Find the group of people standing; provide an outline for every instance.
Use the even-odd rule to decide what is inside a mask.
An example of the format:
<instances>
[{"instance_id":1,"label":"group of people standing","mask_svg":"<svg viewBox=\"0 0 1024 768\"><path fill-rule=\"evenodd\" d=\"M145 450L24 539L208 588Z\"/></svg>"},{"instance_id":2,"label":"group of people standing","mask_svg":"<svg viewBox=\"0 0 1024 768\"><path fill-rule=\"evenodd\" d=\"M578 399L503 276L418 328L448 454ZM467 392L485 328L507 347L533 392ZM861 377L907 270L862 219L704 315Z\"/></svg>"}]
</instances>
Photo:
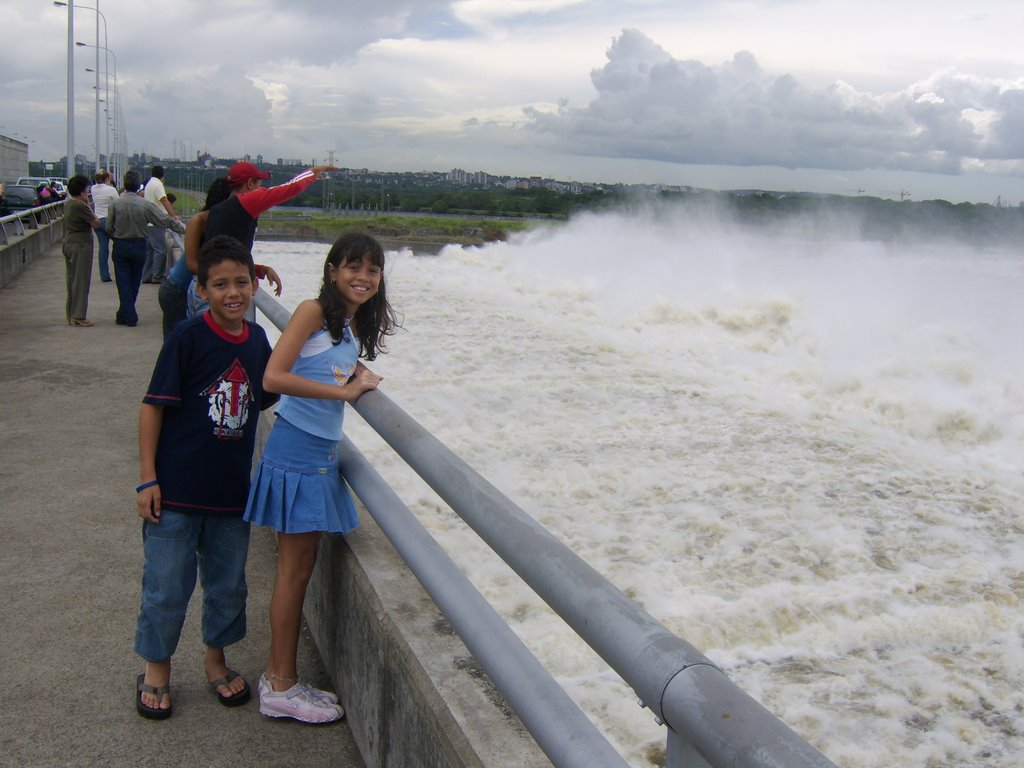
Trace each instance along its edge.
<instances>
[{"instance_id":1,"label":"group of people standing","mask_svg":"<svg viewBox=\"0 0 1024 768\"><path fill-rule=\"evenodd\" d=\"M205 240L220 234L232 235L251 250L259 214L303 192L330 166L319 166L306 170L284 184L266 188L261 185L271 175L248 162L239 162L211 185L203 211L191 220L189 232L173 208L174 196L163 186L164 168L156 164L144 186L139 171L127 171L119 194L108 172L98 171L94 183L81 174L70 178L68 188L70 201L65 209L64 252L67 270L67 323L77 327L93 327L87 315L92 272L94 233L101 282L115 282L119 301L114 323L133 328L139 321L136 304L142 283L160 283L159 302L164 315L163 326L165 338L175 324L203 307L194 290L198 248ZM174 259L167 243L167 233L182 239L183 258ZM268 278L280 294L281 280L271 268L258 267L259 279Z\"/></svg>"},{"instance_id":2,"label":"group of people standing","mask_svg":"<svg viewBox=\"0 0 1024 768\"><path fill-rule=\"evenodd\" d=\"M137 194L141 180L135 170L126 173L124 191L110 196L101 177L91 189L84 175L71 179L72 195L66 214L65 256L68 263L68 318L84 326L93 232L107 236L120 300L116 322L133 327L139 320L134 305L146 265L147 229L184 231L184 254L168 271L159 292L164 338L139 414L139 477L135 506L143 527L143 574L134 648L146 665L135 681L136 711L145 718L159 720L172 716L171 664L198 576L204 591L202 622L205 674L214 697L226 707L242 706L253 697L248 679L228 665L224 648L245 637L247 588L245 575L251 523L277 531L278 562L270 608L271 648L257 685L260 714L326 724L345 716L338 696L298 680L297 655L303 601L323 533L344 534L359 525L355 505L338 471L338 453L346 403L377 387L381 379L363 364L385 351L384 339L399 325L386 293L383 248L369 235L347 232L327 253L319 295L301 303L273 349L251 310L259 277L267 276L280 294L281 280L272 269L255 265L251 252L259 214L305 190L327 167L311 168L285 184L263 188L268 175L249 163L238 163L211 187L204 209L184 227L167 207ZM277 404L276 418L254 476L250 479L259 412ZM100 239L100 279L112 279L106 261L108 243Z\"/></svg>"},{"instance_id":3,"label":"group of people standing","mask_svg":"<svg viewBox=\"0 0 1024 768\"><path fill-rule=\"evenodd\" d=\"M151 271L166 260L167 249L164 232L169 229L183 235L186 227L176 215L162 184L159 184L161 208L151 203L139 193L143 190L140 172L132 170L125 173L123 190L119 194L106 170L101 170L94 176L95 184L83 175L72 176L68 183L69 201L65 208L65 233L63 247L66 262L67 284L67 323L77 327L91 327L95 324L87 318L88 298L91 286L94 241L92 235L95 230L100 278L102 282L115 282L119 300L115 324L133 327L139 323L136 302L147 266ZM151 180L163 177L163 168L154 165ZM154 246L161 243L159 252Z\"/></svg>"}]
</instances>

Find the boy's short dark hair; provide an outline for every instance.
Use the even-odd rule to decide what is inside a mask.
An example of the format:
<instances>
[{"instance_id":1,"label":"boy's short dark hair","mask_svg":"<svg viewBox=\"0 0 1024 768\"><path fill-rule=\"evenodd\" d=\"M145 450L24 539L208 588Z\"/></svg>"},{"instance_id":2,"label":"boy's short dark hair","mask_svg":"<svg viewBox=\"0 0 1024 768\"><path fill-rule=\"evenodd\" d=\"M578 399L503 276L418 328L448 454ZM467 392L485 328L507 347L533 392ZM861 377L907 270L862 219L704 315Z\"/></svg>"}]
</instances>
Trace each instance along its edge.
<instances>
[{"instance_id":1,"label":"boy's short dark hair","mask_svg":"<svg viewBox=\"0 0 1024 768\"><path fill-rule=\"evenodd\" d=\"M254 261L250 252L242 243L235 238L227 235L219 235L212 238L203 244L198 257L197 280L198 284L205 287L210 268L226 260L234 261L247 267L252 281L256 280Z\"/></svg>"},{"instance_id":2,"label":"boy's short dark hair","mask_svg":"<svg viewBox=\"0 0 1024 768\"><path fill-rule=\"evenodd\" d=\"M124 174L124 187L125 191L136 192L141 183L141 175L137 170L131 169Z\"/></svg>"}]
</instances>

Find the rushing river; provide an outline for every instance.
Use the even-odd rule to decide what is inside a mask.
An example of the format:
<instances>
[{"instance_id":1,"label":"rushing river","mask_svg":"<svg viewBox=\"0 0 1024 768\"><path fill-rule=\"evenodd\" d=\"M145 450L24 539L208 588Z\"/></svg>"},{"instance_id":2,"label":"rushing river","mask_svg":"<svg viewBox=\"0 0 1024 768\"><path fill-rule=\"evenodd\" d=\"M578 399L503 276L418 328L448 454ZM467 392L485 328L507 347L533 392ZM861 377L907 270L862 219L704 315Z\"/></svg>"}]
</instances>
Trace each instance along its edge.
<instances>
[{"instance_id":1,"label":"rushing river","mask_svg":"<svg viewBox=\"0 0 1024 768\"><path fill-rule=\"evenodd\" d=\"M703 651L737 683L844 768L1018 766L1024 744L1024 253L812 239L795 232L760 237L664 213L590 217L483 248L448 248L436 257L389 251L388 288L405 326L373 365L389 397L671 630ZM345 429L456 561L633 766L655 765L665 733L617 676L561 623L351 411ZM283 274L289 308L316 293L327 245L259 242L255 254Z\"/></svg>"}]
</instances>

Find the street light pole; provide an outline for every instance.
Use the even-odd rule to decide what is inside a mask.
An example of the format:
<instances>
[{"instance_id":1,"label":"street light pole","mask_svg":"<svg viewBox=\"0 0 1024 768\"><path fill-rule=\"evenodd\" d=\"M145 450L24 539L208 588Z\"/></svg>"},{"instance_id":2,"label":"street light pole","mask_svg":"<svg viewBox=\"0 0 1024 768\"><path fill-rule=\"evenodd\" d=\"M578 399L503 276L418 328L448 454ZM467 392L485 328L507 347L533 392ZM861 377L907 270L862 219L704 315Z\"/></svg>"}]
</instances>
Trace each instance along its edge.
<instances>
[{"instance_id":1,"label":"street light pole","mask_svg":"<svg viewBox=\"0 0 1024 768\"><path fill-rule=\"evenodd\" d=\"M106 152L108 169L112 164L112 158L110 152L111 148L110 139L112 129L110 112L111 106L109 85L110 81L109 60L109 52L107 49L104 54L105 72L105 91L107 122L107 131L105 131ZM106 30L106 24L104 19L104 46L108 45Z\"/></svg>"},{"instance_id":2,"label":"street light pole","mask_svg":"<svg viewBox=\"0 0 1024 768\"><path fill-rule=\"evenodd\" d=\"M106 130L104 132L107 146L106 153L106 167L108 171L114 172L117 137L116 119L117 115L116 109L117 89L117 84L115 79L114 100L110 99L110 87L111 73L108 69L104 74L104 81L105 97L99 101L105 105L102 110L105 115ZM114 154L111 154L111 138L112 134L114 143ZM85 72L94 73L94 68L86 67Z\"/></svg>"},{"instance_id":3,"label":"street light pole","mask_svg":"<svg viewBox=\"0 0 1024 768\"><path fill-rule=\"evenodd\" d=\"M120 111L120 100L117 73L117 58L115 53L105 46L95 46L81 42L74 42L75 46L86 48L97 48L97 59L99 49L104 50L109 56L113 57L114 63L115 99L116 104L115 115ZM115 117L115 126L120 127L116 119ZM116 144L117 134L115 130L115 142Z\"/></svg>"},{"instance_id":4,"label":"street light pole","mask_svg":"<svg viewBox=\"0 0 1024 768\"><path fill-rule=\"evenodd\" d=\"M100 160L100 101L99 78L99 29L100 21L99 0L96 0L96 39L95 74L95 164L94 173L98 173L101 167ZM108 41L104 40L105 45Z\"/></svg>"},{"instance_id":5,"label":"street light pole","mask_svg":"<svg viewBox=\"0 0 1024 768\"><path fill-rule=\"evenodd\" d=\"M73 91L74 85L73 58L74 47L73 4L69 3L68 8L67 91L67 147L66 174L68 178L74 175L74 95Z\"/></svg>"},{"instance_id":6,"label":"street light pole","mask_svg":"<svg viewBox=\"0 0 1024 768\"><path fill-rule=\"evenodd\" d=\"M108 163L113 175L115 182L121 177L122 163L121 153L124 146L124 139L125 133L123 129L118 76L117 72L118 68L116 54L108 48L104 48L108 66L106 73L106 96L108 122L113 138L113 154L108 154ZM110 99L110 80L109 57L113 57L114 66L113 70L114 90L114 98L112 103ZM109 111L113 102L113 112Z\"/></svg>"},{"instance_id":7,"label":"street light pole","mask_svg":"<svg viewBox=\"0 0 1024 768\"><path fill-rule=\"evenodd\" d=\"M98 172L101 166L100 127L100 110L99 71L99 51L101 47L109 51L108 32L106 17L99 9L99 0L95 0L97 6L93 7L80 5L55 0L53 4L58 7L67 6L71 15L72 7L95 11L96 17L96 44L95 67L93 71L95 75L95 171ZM103 23L104 35L103 41L104 45L100 47L99 27L101 19ZM109 163L110 154L109 133L107 133L107 155ZM109 103L109 89L106 97ZM109 72L109 65L105 71Z\"/></svg>"}]
</instances>

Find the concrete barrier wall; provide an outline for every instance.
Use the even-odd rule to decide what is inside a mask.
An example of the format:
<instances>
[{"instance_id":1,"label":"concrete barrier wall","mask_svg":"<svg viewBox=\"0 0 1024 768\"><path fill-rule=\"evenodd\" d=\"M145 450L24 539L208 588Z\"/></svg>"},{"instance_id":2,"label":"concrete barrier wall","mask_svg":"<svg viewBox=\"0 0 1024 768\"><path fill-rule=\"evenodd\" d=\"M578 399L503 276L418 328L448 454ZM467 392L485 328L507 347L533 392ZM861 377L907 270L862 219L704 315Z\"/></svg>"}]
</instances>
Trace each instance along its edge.
<instances>
[{"instance_id":1,"label":"concrete barrier wall","mask_svg":"<svg viewBox=\"0 0 1024 768\"><path fill-rule=\"evenodd\" d=\"M62 217L48 224L41 224L38 229L26 230L26 235L14 238L6 245L0 245L0 288L5 286L30 263L38 257L51 246L62 239L64 226Z\"/></svg>"},{"instance_id":2,"label":"concrete barrier wall","mask_svg":"<svg viewBox=\"0 0 1024 768\"><path fill-rule=\"evenodd\" d=\"M365 509L360 508L360 527L345 537L325 536L321 543L317 566L307 592L304 615L328 671L346 708L348 721L367 768L551 768L551 764L516 717ZM257 448L258 456L273 417L263 414Z\"/></svg>"}]
</instances>

